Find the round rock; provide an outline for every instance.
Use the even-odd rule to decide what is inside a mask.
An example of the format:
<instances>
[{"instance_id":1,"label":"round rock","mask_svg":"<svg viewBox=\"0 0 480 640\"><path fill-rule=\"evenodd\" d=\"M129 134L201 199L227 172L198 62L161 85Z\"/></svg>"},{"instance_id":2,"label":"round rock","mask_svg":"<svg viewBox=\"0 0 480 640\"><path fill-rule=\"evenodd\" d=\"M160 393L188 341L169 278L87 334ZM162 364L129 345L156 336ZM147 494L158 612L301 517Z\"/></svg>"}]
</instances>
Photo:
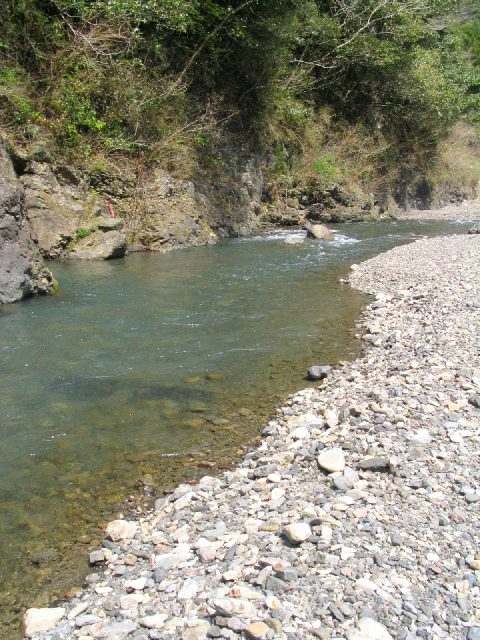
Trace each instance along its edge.
<instances>
[{"instance_id":1,"label":"round rock","mask_svg":"<svg viewBox=\"0 0 480 640\"><path fill-rule=\"evenodd\" d=\"M288 540L293 544L300 544L304 542L309 539L312 535L312 531L310 527L307 523L297 522L289 525L284 529L284 533Z\"/></svg>"},{"instance_id":2,"label":"round rock","mask_svg":"<svg viewBox=\"0 0 480 640\"><path fill-rule=\"evenodd\" d=\"M341 448L336 447L323 450L318 457L318 463L321 468L329 473L340 472L344 470L346 465L345 458L344 454Z\"/></svg>"}]
</instances>

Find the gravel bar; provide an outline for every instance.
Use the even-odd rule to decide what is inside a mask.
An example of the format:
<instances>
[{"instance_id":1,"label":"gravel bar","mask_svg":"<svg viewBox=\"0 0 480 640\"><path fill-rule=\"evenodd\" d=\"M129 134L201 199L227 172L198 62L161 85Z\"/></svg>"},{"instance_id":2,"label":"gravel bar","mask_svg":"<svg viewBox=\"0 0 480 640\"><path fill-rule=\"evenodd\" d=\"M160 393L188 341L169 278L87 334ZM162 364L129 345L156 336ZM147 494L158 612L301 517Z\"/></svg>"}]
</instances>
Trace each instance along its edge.
<instances>
[{"instance_id":1,"label":"gravel bar","mask_svg":"<svg viewBox=\"0 0 480 640\"><path fill-rule=\"evenodd\" d=\"M427 209L423 210L413 209L406 211L401 211L394 216L400 220L441 220L446 221L451 220L476 222L480 220L480 200L465 201L461 204L453 204L437 209Z\"/></svg>"},{"instance_id":2,"label":"gravel bar","mask_svg":"<svg viewBox=\"0 0 480 640\"><path fill-rule=\"evenodd\" d=\"M172 495L158 500L154 511L137 521L117 520L108 525L103 546L89 555L93 572L78 597L48 609L30 609L25 615L25 633L34 639L195 640L214 638L357 640L480 639L480 235L421 240L392 250L351 269L350 285L375 296L358 325L366 346L363 357L334 369L318 387L303 390L290 397L264 429L262 443L234 469L217 478L205 476L197 485L180 485Z\"/></svg>"}]
</instances>

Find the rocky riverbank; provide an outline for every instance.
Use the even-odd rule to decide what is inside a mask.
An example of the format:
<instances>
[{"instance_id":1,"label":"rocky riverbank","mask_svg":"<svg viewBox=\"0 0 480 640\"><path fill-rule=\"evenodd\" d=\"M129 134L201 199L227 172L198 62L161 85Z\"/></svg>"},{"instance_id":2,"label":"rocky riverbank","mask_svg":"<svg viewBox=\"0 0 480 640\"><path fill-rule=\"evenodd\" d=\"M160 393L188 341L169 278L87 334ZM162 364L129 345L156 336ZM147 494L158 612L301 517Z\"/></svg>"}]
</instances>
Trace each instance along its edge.
<instances>
[{"instance_id":1,"label":"rocky riverbank","mask_svg":"<svg viewBox=\"0 0 480 640\"><path fill-rule=\"evenodd\" d=\"M424 240L390 251L352 269L351 284L377 297L363 315L362 334L368 347L364 356L333 371L320 387L295 393L266 426L262 443L235 469L217 478L205 477L196 485L181 485L172 495L157 501L155 511L136 522L120 518L108 525L104 545L89 556L94 569L78 597L53 609L29 610L25 619L27 635L42 640L109 638L134 640L228 638L257 638L347 640L480 639L480 548L478 544L480 492L480 365L479 343L480 305L480 237L474 235Z\"/></svg>"},{"instance_id":2,"label":"rocky riverbank","mask_svg":"<svg viewBox=\"0 0 480 640\"><path fill-rule=\"evenodd\" d=\"M460 204L453 204L439 208L426 209L420 210L421 209L402 210L395 213L395 218L402 220L437 220L480 221L480 200L467 200Z\"/></svg>"}]
</instances>

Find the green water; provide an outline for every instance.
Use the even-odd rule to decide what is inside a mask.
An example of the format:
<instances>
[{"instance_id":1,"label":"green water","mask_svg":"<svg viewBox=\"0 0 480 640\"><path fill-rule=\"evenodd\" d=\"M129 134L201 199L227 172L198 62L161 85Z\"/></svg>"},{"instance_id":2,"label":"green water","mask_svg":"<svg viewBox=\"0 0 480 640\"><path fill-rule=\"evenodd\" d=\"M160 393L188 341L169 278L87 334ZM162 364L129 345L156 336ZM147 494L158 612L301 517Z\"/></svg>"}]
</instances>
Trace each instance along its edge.
<instances>
[{"instance_id":1,"label":"green water","mask_svg":"<svg viewBox=\"0 0 480 640\"><path fill-rule=\"evenodd\" d=\"M300 237L298 233L280 233L203 248L193 248L166 255L131 255L128 260L52 265L62 287L59 296L32 300L0 310L0 554L1 638L15 638L20 613L26 605L43 605L68 593L86 571L86 552L98 542L104 521L123 506L135 510L145 497L230 464L252 443L275 405L289 393L305 385L303 378L306 367L315 363L334 363L351 357L359 350L352 331L365 297L338 282L348 266L416 236L461 231L460 225L409 222L342 226L335 242L290 244L284 240Z\"/></svg>"}]
</instances>

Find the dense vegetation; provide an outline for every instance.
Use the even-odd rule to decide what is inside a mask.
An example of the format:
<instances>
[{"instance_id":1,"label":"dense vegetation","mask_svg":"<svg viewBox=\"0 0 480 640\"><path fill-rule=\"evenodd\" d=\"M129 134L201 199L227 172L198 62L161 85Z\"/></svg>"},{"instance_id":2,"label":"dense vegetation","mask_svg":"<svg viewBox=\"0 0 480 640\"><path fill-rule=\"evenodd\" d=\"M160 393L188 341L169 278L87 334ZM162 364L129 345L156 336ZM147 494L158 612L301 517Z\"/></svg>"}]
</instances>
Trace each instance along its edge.
<instances>
[{"instance_id":1,"label":"dense vegetation","mask_svg":"<svg viewBox=\"0 0 480 640\"><path fill-rule=\"evenodd\" d=\"M0 37L0 119L2 128L25 140L46 139L77 158L104 157L117 153L158 160L173 167L188 163L192 149L205 149L224 132L239 133L270 151L278 181L288 183L296 170L328 182L346 170L354 155L362 154L362 171L386 172L396 163L405 175L432 160L440 143L460 117L478 121L480 88L480 17L474 8L449 0L159 0L4 0ZM371 168L365 158L374 157Z\"/></svg>"}]
</instances>

